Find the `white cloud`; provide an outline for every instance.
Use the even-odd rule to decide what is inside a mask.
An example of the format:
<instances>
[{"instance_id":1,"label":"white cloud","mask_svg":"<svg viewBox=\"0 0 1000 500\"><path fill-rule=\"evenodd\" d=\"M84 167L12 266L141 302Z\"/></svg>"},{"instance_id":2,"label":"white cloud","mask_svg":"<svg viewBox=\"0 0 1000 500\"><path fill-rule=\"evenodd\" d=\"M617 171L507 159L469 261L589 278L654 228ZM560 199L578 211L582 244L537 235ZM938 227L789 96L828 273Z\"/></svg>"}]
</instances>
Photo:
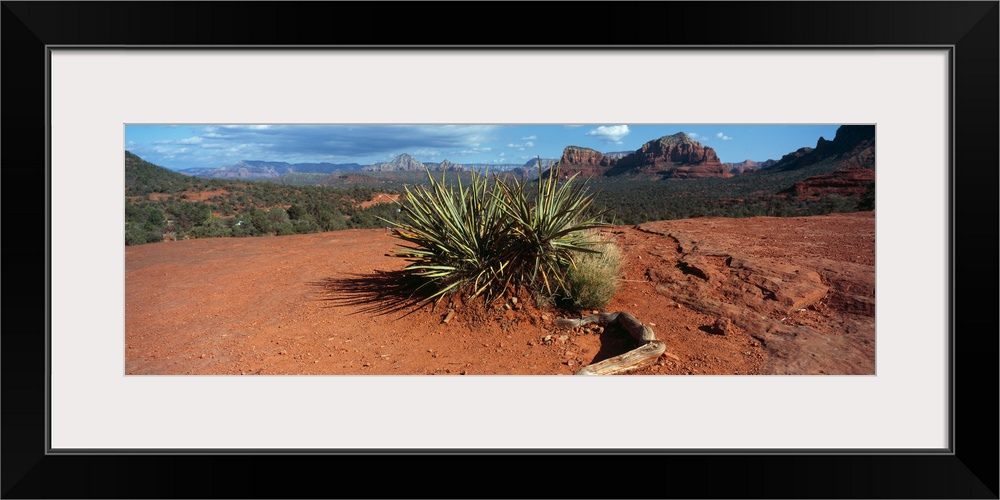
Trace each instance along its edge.
<instances>
[{"instance_id":1,"label":"white cloud","mask_svg":"<svg viewBox=\"0 0 1000 500\"><path fill-rule=\"evenodd\" d=\"M530 141L532 140L536 140L538 136L534 135L529 135L531 136L522 137L519 139L524 140Z\"/></svg>"},{"instance_id":2,"label":"white cloud","mask_svg":"<svg viewBox=\"0 0 1000 500\"><path fill-rule=\"evenodd\" d=\"M627 125L616 125L614 126L601 126L587 132L585 135L598 137L600 140L611 143L620 143L620 140L630 132Z\"/></svg>"},{"instance_id":3,"label":"white cloud","mask_svg":"<svg viewBox=\"0 0 1000 500\"><path fill-rule=\"evenodd\" d=\"M710 139L710 137L709 136L705 136L692 132L688 132L687 135L693 140L699 141L697 140L706 141Z\"/></svg>"},{"instance_id":4,"label":"white cloud","mask_svg":"<svg viewBox=\"0 0 1000 500\"><path fill-rule=\"evenodd\" d=\"M432 149L425 148L421 148L416 150L411 153L414 156L422 158L426 158L435 159L441 156L440 151Z\"/></svg>"},{"instance_id":5,"label":"white cloud","mask_svg":"<svg viewBox=\"0 0 1000 500\"><path fill-rule=\"evenodd\" d=\"M525 143L525 147L534 147L534 142L530 141L529 141Z\"/></svg>"},{"instance_id":6,"label":"white cloud","mask_svg":"<svg viewBox=\"0 0 1000 500\"><path fill-rule=\"evenodd\" d=\"M178 143L185 144L198 144L202 142L203 142L203 138L198 136L178 140Z\"/></svg>"},{"instance_id":7,"label":"white cloud","mask_svg":"<svg viewBox=\"0 0 1000 500\"><path fill-rule=\"evenodd\" d=\"M716 137L723 140L731 140L732 138L723 134L723 133L720 132L716 134Z\"/></svg>"}]
</instances>

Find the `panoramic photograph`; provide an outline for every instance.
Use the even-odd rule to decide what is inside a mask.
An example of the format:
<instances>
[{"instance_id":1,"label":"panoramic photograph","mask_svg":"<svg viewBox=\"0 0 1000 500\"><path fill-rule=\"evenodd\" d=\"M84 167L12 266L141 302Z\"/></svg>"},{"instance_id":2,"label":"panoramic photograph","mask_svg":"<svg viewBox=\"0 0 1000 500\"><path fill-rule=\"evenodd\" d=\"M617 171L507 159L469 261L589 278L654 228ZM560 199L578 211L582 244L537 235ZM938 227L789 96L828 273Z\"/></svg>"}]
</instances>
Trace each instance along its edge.
<instances>
[{"instance_id":1,"label":"panoramic photograph","mask_svg":"<svg viewBox=\"0 0 1000 500\"><path fill-rule=\"evenodd\" d=\"M872 124L125 124L124 134L125 375L875 375L875 202L876 126Z\"/></svg>"}]
</instances>

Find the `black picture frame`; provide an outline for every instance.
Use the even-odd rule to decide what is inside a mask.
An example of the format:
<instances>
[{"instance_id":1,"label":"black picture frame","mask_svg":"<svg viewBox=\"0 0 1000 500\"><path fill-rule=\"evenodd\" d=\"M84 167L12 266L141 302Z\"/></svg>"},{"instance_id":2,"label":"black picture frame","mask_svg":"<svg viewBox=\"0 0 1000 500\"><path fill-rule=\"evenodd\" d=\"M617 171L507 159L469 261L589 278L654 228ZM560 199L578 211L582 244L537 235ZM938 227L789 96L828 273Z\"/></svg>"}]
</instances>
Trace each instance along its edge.
<instances>
[{"instance_id":1,"label":"black picture frame","mask_svg":"<svg viewBox=\"0 0 1000 500\"><path fill-rule=\"evenodd\" d=\"M2 163L7 177L5 261L20 268L39 269L44 276L8 274L6 331L2 338L2 493L4 498L197 498L415 497L745 498L998 498L997 300L998 210L998 94L1000 2L554 2L544 11L537 2L437 2L4 2L2 7L3 133ZM943 454L608 454L458 453L262 454L102 454L52 455L46 450L48 289L49 277L47 217L47 48L55 45L86 47L163 46L223 47L385 45L407 46L416 43L427 46L570 46L613 50L621 46L846 47L951 46L953 63L951 263L952 353L952 450ZM465 28L453 26L454 18L470 24ZM327 472L314 477L314 467Z\"/></svg>"}]
</instances>

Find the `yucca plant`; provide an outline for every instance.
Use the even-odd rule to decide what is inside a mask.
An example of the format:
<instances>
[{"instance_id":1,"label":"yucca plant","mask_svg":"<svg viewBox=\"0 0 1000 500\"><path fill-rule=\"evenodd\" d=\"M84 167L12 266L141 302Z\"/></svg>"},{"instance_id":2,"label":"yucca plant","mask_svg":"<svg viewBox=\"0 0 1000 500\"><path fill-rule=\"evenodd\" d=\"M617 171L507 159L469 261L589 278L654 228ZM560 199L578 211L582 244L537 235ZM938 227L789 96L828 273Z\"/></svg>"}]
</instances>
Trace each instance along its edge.
<instances>
[{"instance_id":1,"label":"yucca plant","mask_svg":"<svg viewBox=\"0 0 1000 500\"><path fill-rule=\"evenodd\" d=\"M550 295L566 290L565 272L575 264L573 256L593 251L594 242L585 237L587 230L607 225L600 218L602 214L587 214L595 195L587 193L586 182L574 182L579 174L575 174L559 185L558 164L548 171L548 176L540 176L533 202L526 197L526 182L516 180L509 184L502 182L499 186L504 196L503 205L512 222L510 230L515 243L510 272L516 281L530 283Z\"/></svg>"},{"instance_id":2,"label":"yucca plant","mask_svg":"<svg viewBox=\"0 0 1000 500\"><path fill-rule=\"evenodd\" d=\"M395 254L413 261L404 269L422 282L417 288L427 294L429 300L434 300L470 287L472 296L494 291L503 284L504 257L509 247L508 222L494 192L498 184L489 182L488 176L473 172L471 186L463 186L460 176L456 187L446 187L444 171L439 182L428 171L429 187L417 186L412 190L406 187L406 203L401 205L404 222L392 222L395 236L413 245Z\"/></svg>"},{"instance_id":3,"label":"yucca plant","mask_svg":"<svg viewBox=\"0 0 1000 500\"><path fill-rule=\"evenodd\" d=\"M426 301L435 301L454 293L465 293L470 299L483 295L488 302L500 296L512 285L546 290L550 295L566 288L565 273L574 263L574 255L591 250L592 241L585 238L585 230L606 225L599 221L599 215L584 216L594 197L586 193L585 183L573 183L574 178L559 186L557 167L552 169L547 179L540 177L534 200L529 200L525 181L474 172L469 186L464 186L460 179L455 187L446 186L444 172L439 182L428 170L429 186L406 187L406 202L401 204L402 222L387 221L394 227L393 235L410 244L395 254L412 262L403 270L419 281L416 291L426 296Z\"/></svg>"}]
</instances>

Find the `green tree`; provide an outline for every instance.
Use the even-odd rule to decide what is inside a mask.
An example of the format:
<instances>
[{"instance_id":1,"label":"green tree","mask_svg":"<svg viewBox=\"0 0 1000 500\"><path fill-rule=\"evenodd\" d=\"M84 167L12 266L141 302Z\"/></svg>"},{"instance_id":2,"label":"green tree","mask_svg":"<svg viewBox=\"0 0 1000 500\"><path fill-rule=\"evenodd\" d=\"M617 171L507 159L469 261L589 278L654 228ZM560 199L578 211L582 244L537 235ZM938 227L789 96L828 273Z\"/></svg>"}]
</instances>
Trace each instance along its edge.
<instances>
[{"instance_id":1,"label":"green tree","mask_svg":"<svg viewBox=\"0 0 1000 500\"><path fill-rule=\"evenodd\" d=\"M207 222L211 216L211 207L205 203L199 202L181 202L171 205L168 209L174 218L176 222L183 231L187 231L196 226L201 225Z\"/></svg>"},{"instance_id":2,"label":"green tree","mask_svg":"<svg viewBox=\"0 0 1000 500\"><path fill-rule=\"evenodd\" d=\"M306 210L301 206L297 204L293 204L287 211L287 214L290 219L295 220L299 220L304 218L307 214Z\"/></svg>"}]
</instances>

